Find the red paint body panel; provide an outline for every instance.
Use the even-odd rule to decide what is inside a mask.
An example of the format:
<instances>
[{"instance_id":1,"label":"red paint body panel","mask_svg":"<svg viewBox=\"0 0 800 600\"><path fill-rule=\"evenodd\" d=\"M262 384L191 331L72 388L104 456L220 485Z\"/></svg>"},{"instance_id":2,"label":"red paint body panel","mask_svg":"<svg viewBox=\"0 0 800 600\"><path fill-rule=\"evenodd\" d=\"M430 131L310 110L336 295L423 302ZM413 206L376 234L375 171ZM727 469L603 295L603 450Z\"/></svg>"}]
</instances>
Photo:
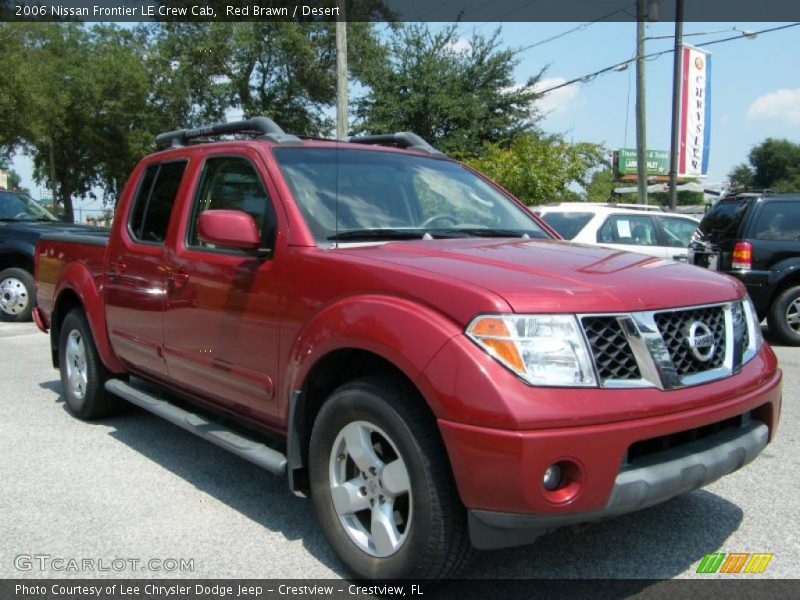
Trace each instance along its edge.
<instances>
[{"instance_id":1,"label":"red paint body panel","mask_svg":"<svg viewBox=\"0 0 800 600\"><path fill-rule=\"evenodd\" d=\"M86 309L102 361L114 372L132 370L270 431L286 432L290 394L302 388L311 369L324 357L340 349L361 349L385 358L415 383L439 422L462 498L468 507L511 512L550 512L588 510L604 505L626 449L632 442L714 422L755 408L774 434L780 407L780 372L774 355L767 345L735 376L701 385L668 391L652 389L545 388L528 386L467 338L463 329L476 315L488 313L617 313L715 303L739 299L744 293L739 281L698 268L598 247L578 246L554 240L441 239L334 248L318 248L275 162L270 142L238 141L175 148L149 156L137 166L123 192L107 248L43 239L38 246L37 281L42 322L47 327L60 293L75 292ZM194 195L206 157L243 155L252 163L273 203L277 220L276 237L270 257L187 247L187 227ZM126 225L139 181L149 164L178 158L188 160L163 246L135 241ZM582 466L585 476L581 492L567 505L553 505L540 491L543 468L560 458L570 458ZM347 149L368 152L402 152L398 150L350 144ZM329 142L303 142L310 146L337 146Z\"/></svg>"}]
</instances>

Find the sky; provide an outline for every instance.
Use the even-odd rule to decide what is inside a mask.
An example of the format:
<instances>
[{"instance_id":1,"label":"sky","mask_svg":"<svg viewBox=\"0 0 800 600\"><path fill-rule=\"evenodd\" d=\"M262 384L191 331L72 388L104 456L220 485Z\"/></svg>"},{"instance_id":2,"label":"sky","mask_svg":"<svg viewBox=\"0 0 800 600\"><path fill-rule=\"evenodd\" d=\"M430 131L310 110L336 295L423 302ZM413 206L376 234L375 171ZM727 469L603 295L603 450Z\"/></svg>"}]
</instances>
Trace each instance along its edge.
<instances>
[{"instance_id":1,"label":"sky","mask_svg":"<svg viewBox=\"0 0 800 600\"><path fill-rule=\"evenodd\" d=\"M800 143L800 27L709 46L712 54L710 161L707 182L720 183L735 165L746 161L750 149L768 137L781 137ZM572 141L602 143L610 150L635 146L635 68L632 64L627 70L605 74L589 82L572 85L546 95L538 105L545 115L540 125L546 132L562 134ZM635 55L636 23L595 23L521 53L514 75L520 84L545 67L541 89L573 79L631 58ZM672 54L646 62L647 145L649 149L670 150L672 78ZM500 26L500 41L504 47L521 48L576 28L581 23L464 23L459 26L460 43L466 44L473 31L487 36ZM683 34L717 32L707 35L686 37L686 42L699 43L738 35L737 31L756 31L780 25L776 23L685 23ZM15 157L14 166L35 197L39 197L39 188L33 180L31 161L25 157ZM647 23L647 37L671 36L675 26L671 22ZM671 48L673 40L669 38L646 41L646 54ZM100 208L100 201L77 202L79 208ZM433 32L445 24L430 23Z\"/></svg>"}]
</instances>

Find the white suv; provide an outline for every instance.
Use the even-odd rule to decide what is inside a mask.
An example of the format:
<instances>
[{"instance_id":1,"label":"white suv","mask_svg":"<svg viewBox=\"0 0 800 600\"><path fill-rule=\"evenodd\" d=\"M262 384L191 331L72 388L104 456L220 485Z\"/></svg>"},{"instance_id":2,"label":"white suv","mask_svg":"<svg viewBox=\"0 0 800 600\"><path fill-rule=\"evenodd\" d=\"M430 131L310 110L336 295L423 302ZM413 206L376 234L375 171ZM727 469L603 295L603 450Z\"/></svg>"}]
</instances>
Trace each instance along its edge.
<instances>
[{"instance_id":1,"label":"white suv","mask_svg":"<svg viewBox=\"0 0 800 600\"><path fill-rule=\"evenodd\" d=\"M598 245L686 262L688 244L699 223L695 218L664 212L656 207L628 208L605 204L585 203L562 203L560 204L534 207L534 211L564 238L579 243Z\"/></svg>"}]
</instances>

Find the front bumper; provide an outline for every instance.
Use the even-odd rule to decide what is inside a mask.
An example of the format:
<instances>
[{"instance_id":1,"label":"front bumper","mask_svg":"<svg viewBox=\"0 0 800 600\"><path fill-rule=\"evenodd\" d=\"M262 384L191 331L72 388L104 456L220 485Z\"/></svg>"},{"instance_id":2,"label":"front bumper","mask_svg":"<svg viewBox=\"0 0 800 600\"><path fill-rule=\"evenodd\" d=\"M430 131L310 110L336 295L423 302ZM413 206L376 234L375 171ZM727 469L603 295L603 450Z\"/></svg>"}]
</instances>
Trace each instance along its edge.
<instances>
[{"instance_id":1,"label":"front bumper","mask_svg":"<svg viewBox=\"0 0 800 600\"><path fill-rule=\"evenodd\" d=\"M607 504L600 510L556 515L531 515L475 510L469 510L469 523L471 542L476 548L487 549L530 543L541 535L559 527L613 517L660 503L680 494L694 490L740 468L754 459L768 443L769 429L765 423L751 419L738 428L725 430L716 435L657 454L657 458L644 459L622 469L617 476Z\"/></svg>"},{"instance_id":2,"label":"front bumper","mask_svg":"<svg viewBox=\"0 0 800 600\"><path fill-rule=\"evenodd\" d=\"M781 372L772 365L772 372L755 374L760 369L755 358L742 374L716 382L669 392L636 390L641 405L687 394L693 395L696 407L663 414L633 418L622 413L617 420L603 423L588 423L537 429L511 430L439 420L439 427L449 455L461 499L470 512L471 537L477 548L493 548L523 544L559 526L614 516L649 506L703 486L751 461L775 434L781 407ZM570 487L552 492L545 489L541 478L549 466L558 463L572 466ZM635 447L667 437L689 435L690 439L632 459ZM620 392L610 389L588 391L579 399L586 408L611 397L621 402ZM714 433L692 434L738 419L737 423ZM703 404L711 396L715 402Z\"/></svg>"}]
</instances>

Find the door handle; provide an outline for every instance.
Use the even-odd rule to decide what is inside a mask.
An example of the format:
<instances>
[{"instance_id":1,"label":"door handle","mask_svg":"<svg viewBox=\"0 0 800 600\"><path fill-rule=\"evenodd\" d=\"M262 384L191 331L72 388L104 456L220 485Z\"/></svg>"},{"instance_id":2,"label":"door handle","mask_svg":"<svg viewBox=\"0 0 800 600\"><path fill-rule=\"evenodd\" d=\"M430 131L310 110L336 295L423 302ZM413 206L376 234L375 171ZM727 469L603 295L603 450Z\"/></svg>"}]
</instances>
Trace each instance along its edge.
<instances>
[{"instance_id":1,"label":"door handle","mask_svg":"<svg viewBox=\"0 0 800 600\"><path fill-rule=\"evenodd\" d=\"M109 265L110 270L118 274L124 273L127 268L126 264L121 258L116 261L112 261Z\"/></svg>"},{"instance_id":2,"label":"door handle","mask_svg":"<svg viewBox=\"0 0 800 600\"><path fill-rule=\"evenodd\" d=\"M189 274L185 272L183 266L176 272L170 272L167 276L168 284L171 290L179 290L183 288L189 279Z\"/></svg>"}]
</instances>

